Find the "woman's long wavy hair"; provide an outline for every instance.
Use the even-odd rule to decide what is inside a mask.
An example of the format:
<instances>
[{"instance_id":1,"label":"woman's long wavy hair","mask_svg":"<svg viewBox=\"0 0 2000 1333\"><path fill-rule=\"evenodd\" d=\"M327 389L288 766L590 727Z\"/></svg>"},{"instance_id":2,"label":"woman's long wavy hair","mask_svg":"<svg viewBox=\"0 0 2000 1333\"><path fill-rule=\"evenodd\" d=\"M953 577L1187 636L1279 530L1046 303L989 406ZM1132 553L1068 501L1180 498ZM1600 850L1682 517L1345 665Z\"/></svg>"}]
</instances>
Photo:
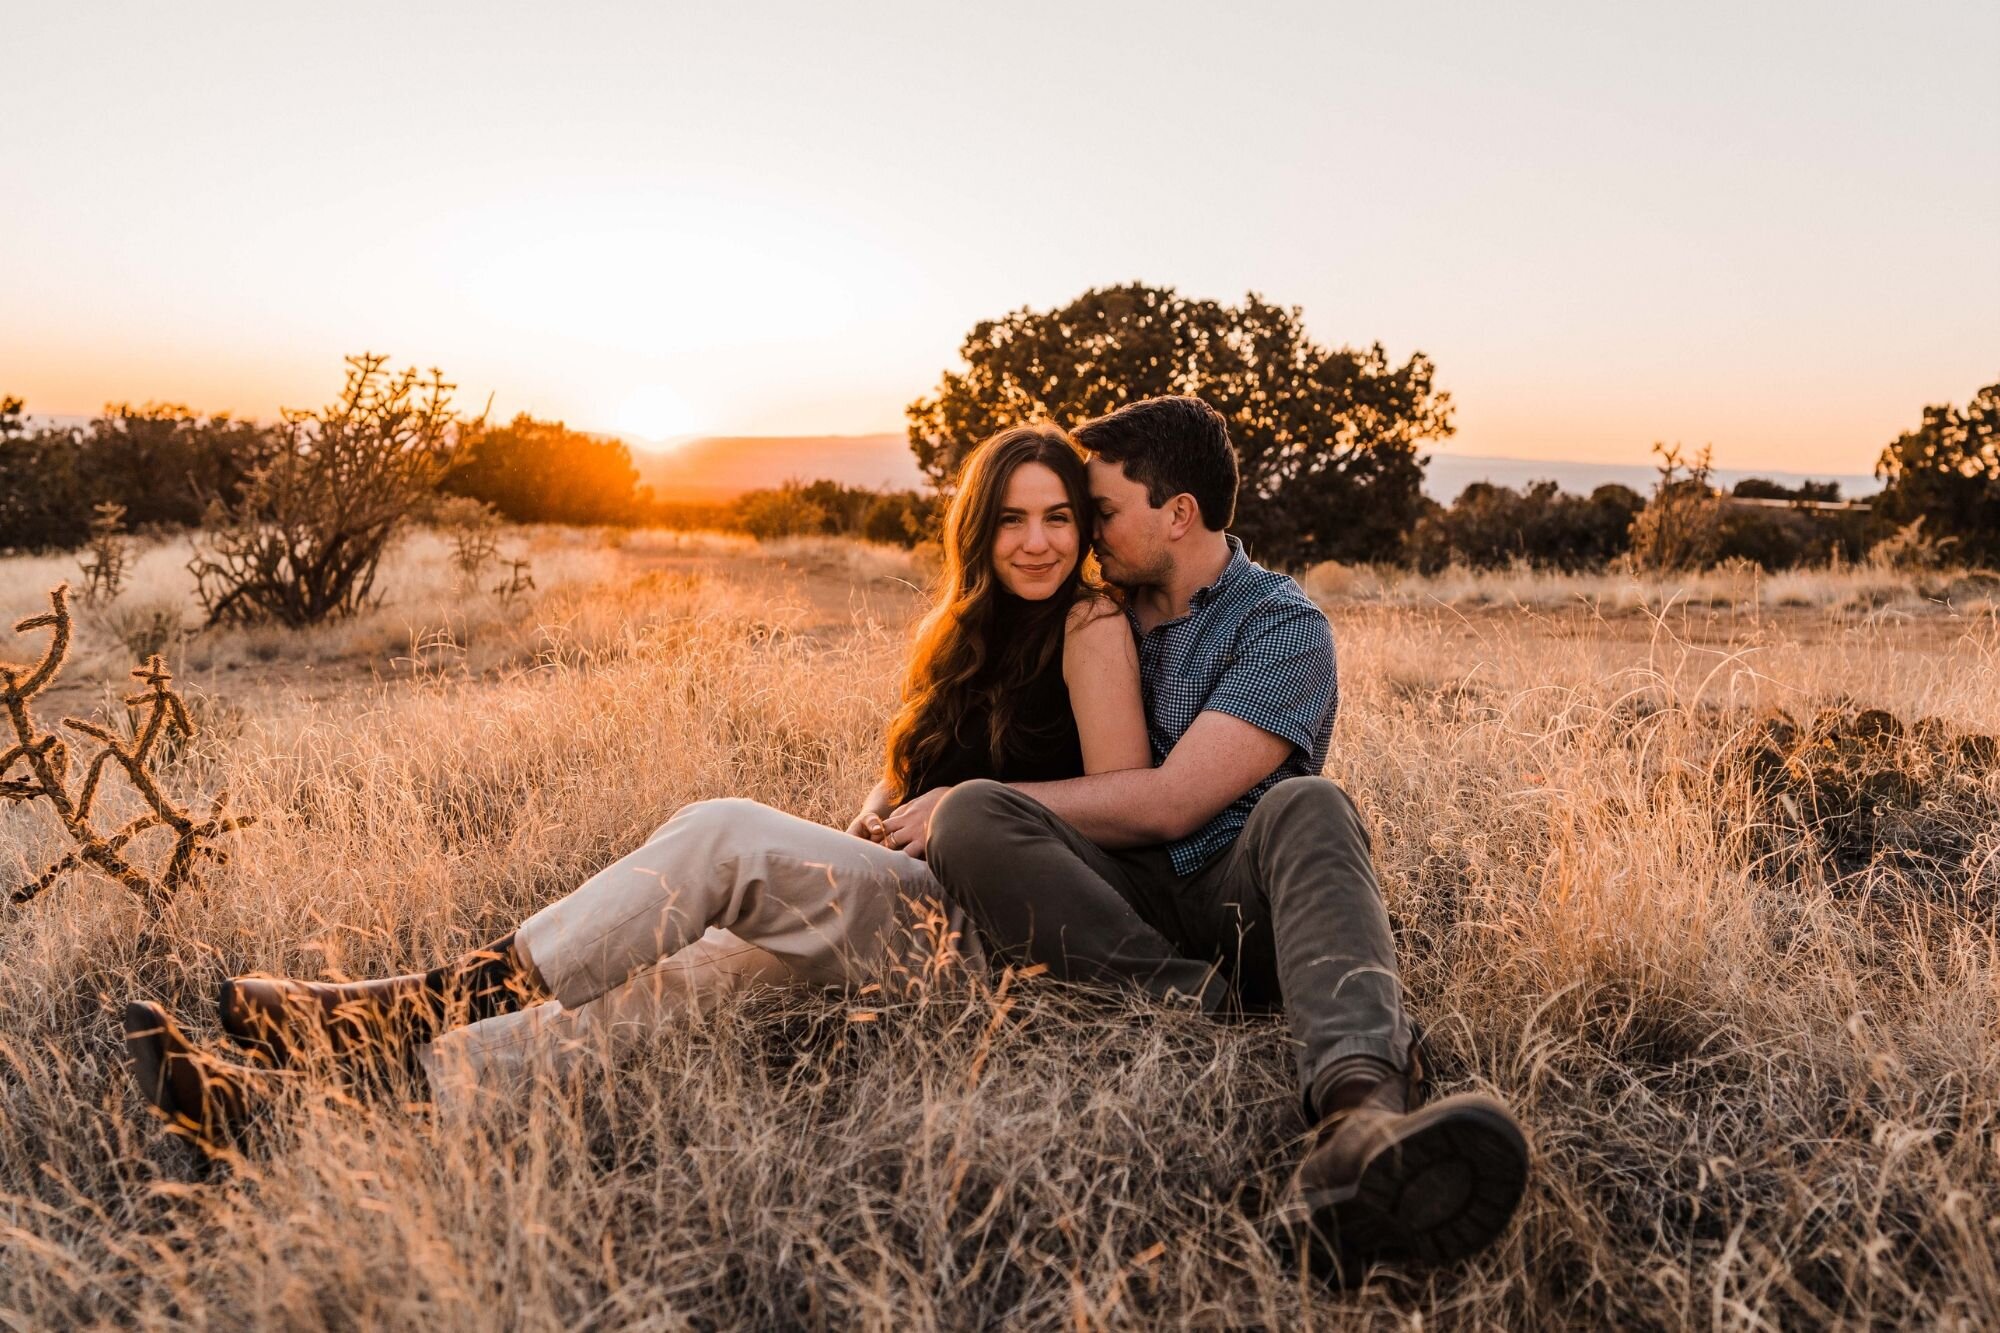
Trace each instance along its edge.
<instances>
[{"instance_id":1,"label":"woman's long wavy hair","mask_svg":"<svg viewBox=\"0 0 2000 1333\"><path fill-rule=\"evenodd\" d=\"M1037 738L1017 734L1013 709L1023 687L1044 671L1062 650L1067 612L1097 584L1087 569L1094 519L1082 454L1066 432L1052 425L1030 425L1003 430L982 442L966 459L944 521L942 570L937 603L919 627L906 674L902 706L887 731L887 772L891 784L906 799L912 777L926 771L953 745L974 743L963 731L975 711L986 713L986 745L993 764ZM1032 461L1050 468L1060 478L1071 503L1079 540L1077 564L1047 601L1026 603L1022 623L1009 625L1004 643L996 628L1003 588L992 559L1007 486L1017 468Z\"/></svg>"}]
</instances>

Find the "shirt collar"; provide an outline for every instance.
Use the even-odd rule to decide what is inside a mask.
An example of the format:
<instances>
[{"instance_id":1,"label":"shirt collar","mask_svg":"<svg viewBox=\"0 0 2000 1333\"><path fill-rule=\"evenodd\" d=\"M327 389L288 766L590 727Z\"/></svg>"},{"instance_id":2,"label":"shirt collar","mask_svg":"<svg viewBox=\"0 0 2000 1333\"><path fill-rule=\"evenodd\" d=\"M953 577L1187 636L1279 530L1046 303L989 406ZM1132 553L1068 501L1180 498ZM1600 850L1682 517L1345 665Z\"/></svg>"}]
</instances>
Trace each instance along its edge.
<instances>
[{"instance_id":1,"label":"shirt collar","mask_svg":"<svg viewBox=\"0 0 2000 1333\"><path fill-rule=\"evenodd\" d=\"M1214 600L1233 577L1247 567L1250 563L1239 538L1232 534L1224 534L1230 555L1223 569L1214 581L1195 592L1190 599L1190 609L1202 608Z\"/></svg>"}]
</instances>

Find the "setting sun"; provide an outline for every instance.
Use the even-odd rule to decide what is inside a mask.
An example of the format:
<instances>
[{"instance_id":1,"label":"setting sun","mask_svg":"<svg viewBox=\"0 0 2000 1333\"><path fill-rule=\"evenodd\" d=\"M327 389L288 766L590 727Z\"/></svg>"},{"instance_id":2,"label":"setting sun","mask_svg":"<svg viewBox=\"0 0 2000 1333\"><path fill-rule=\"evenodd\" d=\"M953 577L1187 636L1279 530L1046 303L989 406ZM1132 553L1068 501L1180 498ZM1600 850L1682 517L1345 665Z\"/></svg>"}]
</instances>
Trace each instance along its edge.
<instances>
[{"instance_id":1,"label":"setting sun","mask_svg":"<svg viewBox=\"0 0 2000 1333\"><path fill-rule=\"evenodd\" d=\"M611 428L648 444L661 444L674 438L699 431L702 427L684 398L668 385L652 384L633 391L620 404L610 419Z\"/></svg>"}]
</instances>

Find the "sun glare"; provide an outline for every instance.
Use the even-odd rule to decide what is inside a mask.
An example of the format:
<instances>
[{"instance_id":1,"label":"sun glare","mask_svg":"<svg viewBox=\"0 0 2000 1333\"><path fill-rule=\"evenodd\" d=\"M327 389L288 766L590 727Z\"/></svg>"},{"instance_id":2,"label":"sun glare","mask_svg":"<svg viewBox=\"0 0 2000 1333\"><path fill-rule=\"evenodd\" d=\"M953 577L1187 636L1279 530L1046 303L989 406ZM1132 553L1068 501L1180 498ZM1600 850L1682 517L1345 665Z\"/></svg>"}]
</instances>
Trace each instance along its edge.
<instances>
[{"instance_id":1,"label":"sun glare","mask_svg":"<svg viewBox=\"0 0 2000 1333\"><path fill-rule=\"evenodd\" d=\"M650 385L628 394L613 418L613 429L649 442L662 442L698 429L691 410L683 398L669 386Z\"/></svg>"}]
</instances>

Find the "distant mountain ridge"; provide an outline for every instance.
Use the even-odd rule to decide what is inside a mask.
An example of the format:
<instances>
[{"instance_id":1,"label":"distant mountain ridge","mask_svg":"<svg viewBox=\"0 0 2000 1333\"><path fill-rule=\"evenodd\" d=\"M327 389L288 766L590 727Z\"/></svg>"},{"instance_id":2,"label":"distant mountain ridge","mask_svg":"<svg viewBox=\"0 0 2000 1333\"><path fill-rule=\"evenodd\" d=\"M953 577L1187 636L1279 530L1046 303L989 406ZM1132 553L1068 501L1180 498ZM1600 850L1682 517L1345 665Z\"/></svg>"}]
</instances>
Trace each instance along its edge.
<instances>
[{"instance_id":1,"label":"distant mountain ridge","mask_svg":"<svg viewBox=\"0 0 2000 1333\"><path fill-rule=\"evenodd\" d=\"M928 485L902 434L849 436L721 436L696 438L659 453L635 448L633 456L643 482L652 486L657 497L669 501L725 501L748 490L777 486L788 480L834 480L847 485L881 489L922 489ZM1645 495L1658 475L1652 465L1466 456L1439 451L1432 453L1423 488L1430 497L1449 504L1468 484L1485 481L1518 489L1534 481L1552 480L1565 490L1583 495L1603 484L1625 484ZM1713 480L1725 490L1747 476L1763 477L1791 487L1806 479L1839 481L1843 498L1861 498L1880 489L1873 476L1827 472L1804 473L1754 468L1716 468Z\"/></svg>"}]
</instances>

